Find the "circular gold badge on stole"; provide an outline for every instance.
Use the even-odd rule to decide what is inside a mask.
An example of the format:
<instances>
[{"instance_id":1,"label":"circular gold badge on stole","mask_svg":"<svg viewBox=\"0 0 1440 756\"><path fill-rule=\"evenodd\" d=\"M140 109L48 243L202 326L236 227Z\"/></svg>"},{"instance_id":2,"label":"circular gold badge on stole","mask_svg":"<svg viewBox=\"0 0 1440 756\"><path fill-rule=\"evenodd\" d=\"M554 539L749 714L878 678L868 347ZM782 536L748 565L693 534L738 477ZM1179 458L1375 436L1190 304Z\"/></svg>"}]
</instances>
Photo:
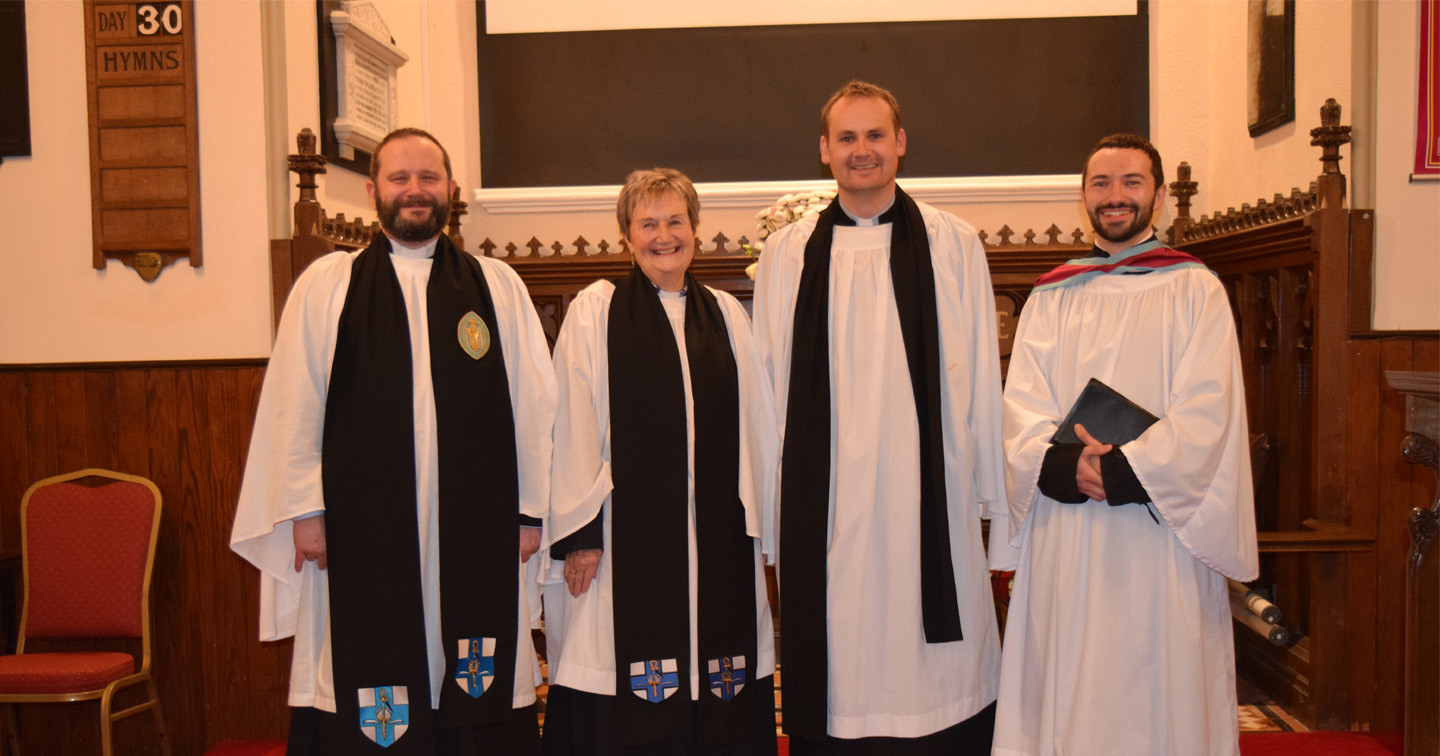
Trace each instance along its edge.
<instances>
[{"instance_id":1,"label":"circular gold badge on stole","mask_svg":"<svg viewBox=\"0 0 1440 756\"><path fill-rule=\"evenodd\" d=\"M463 350L474 359L478 360L487 353L491 342L490 333L484 321L472 310L462 317L457 328L458 341Z\"/></svg>"}]
</instances>

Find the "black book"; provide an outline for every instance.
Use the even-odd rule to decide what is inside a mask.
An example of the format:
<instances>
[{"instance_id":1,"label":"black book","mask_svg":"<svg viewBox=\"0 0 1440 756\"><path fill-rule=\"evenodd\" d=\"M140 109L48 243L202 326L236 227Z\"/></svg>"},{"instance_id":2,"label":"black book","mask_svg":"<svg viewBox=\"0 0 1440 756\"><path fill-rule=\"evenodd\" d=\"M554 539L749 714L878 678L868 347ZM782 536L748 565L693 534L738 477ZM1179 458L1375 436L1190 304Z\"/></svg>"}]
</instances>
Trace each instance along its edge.
<instances>
[{"instance_id":1,"label":"black book","mask_svg":"<svg viewBox=\"0 0 1440 756\"><path fill-rule=\"evenodd\" d=\"M1102 443L1118 446L1133 440L1159 419L1100 380L1091 378L1051 439L1051 443L1083 443L1076 435L1074 427L1077 423L1083 425L1089 434Z\"/></svg>"}]
</instances>

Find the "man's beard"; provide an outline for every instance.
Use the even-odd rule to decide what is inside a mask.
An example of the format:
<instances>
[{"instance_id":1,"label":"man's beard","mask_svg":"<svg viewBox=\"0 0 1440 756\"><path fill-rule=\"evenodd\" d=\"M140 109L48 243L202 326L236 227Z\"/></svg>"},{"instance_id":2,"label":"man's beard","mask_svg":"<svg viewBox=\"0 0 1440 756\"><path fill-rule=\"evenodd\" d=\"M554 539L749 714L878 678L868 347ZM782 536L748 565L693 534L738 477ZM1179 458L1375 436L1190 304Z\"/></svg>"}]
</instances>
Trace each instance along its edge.
<instances>
[{"instance_id":1,"label":"man's beard","mask_svg":"<svg viewBox=\"0 0 1440 756\"><path fill-rule=\"evenodd\" d=\"M1132 203L1109 203L1087 212L1095 234L1104 240L1117 243L1125 242L1150 228L1153 214L1153 203L1142 206ZM1115 208L1128 208L1132 210L1133 216L1130 223L1116 231L1110 231L1102 221L1100 214L1106 210Z\"/></svg>"},{"instance_id":2,"label":"man's beard","mask_svg":"<svg viewBox=\"0 0 1440 756\"><path fill-rule=\"evenodd\" d=\"M440 234L444 228L449 216L449 202L441 202L429 195L421 194L402 199L394 203L388 203L376 196L376 209L382 229L397 240L409 243L426 242ZM427 219L412 222L401 215L401 210L407 207L428 207L432 210Z\"/></svg>"}]
</instances>

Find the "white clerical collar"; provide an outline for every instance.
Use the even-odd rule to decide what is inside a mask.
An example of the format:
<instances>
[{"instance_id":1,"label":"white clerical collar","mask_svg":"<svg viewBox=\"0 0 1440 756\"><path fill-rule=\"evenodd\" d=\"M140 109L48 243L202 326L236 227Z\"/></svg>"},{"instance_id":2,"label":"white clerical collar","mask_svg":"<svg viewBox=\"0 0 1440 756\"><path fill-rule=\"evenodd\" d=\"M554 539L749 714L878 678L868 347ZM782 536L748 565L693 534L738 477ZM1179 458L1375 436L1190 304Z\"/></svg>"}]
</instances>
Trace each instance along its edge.
<instances>
[{"instance_id":1,"label":"white clerical collar","mask_svg":"<svg viewBox=\"0 0 1440 756\"><path fill-rule=\"evenodd\" d=\"M438 235L433 239L417 247L410 246L406 243L402 242L387 234L391 242L391 253L409 259L426 259L432 257L438 242Z\"/></svg>"},{"instance_id":2,"label":"white clerical collar","mask_svg":"<svg viewBox=\"0 0 1440 756\"><path fill-rule=\"evenodd\" d=\"M865 227L879 225L878 219L894 205L896 195L892 195L890 202L872 217L866 218L862 218L858 216L847 207L837 196L836 201L843 212L854 221L856 226Z\"/></svg>"}]
</instances>

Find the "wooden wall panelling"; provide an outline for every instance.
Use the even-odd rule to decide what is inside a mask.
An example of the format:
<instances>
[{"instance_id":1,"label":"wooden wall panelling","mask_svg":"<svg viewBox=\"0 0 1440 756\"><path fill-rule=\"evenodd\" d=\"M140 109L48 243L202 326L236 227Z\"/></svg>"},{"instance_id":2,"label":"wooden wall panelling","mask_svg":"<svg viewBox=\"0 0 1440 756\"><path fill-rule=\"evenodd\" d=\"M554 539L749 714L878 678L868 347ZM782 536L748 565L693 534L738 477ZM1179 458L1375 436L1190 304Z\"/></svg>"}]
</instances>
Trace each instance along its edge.
<instances>
[{"instance_id":1,"label":"wooden wall panelling","mask_svg":"<svg viewBox=\"0 0 1440 756\"><path fill-rule=\"evenodd\" d=\"M1375 728L1391 730L1400 729L1405 700L1404 685L1406 669L1425 670L1433 677L1440 677L1440 666L1431 659L1407 657L1407 633L1415 632L1408 627L1406 613L1409 600L1405 577L1411 541L1407 523L1412 508L1433 506L1437 483L1430 469L1407 462L1400 452L1407 434L1405 397L1389 387L1384 378L1385 371L1440 371L1436 338L1403 336L1374 341L1352 342L1373 344L1380 355L1374 366L1375 382L1375 406L1380 408L1379 428L1375 444L1377 456L1377 485L1373 487L1379 533L1380 578L1375 589L1377 608L1374 621L1376 627ZM1431 610L1440 605L1433 594L1428 599Z\"/></svg>"},{"instance_id":2,"label":"wooden wall panelling","mask_svg":"<svg viewBox=\"0 0 1440 756\"><path fill-rule=\"evenodd\" d=\"M216 649L208 655L214 666L204 678L204 700L208 708L218 707L235 715L207 720L208 742L265 735L283 738L289 666L288 643L283 649L274 644L258 645L253 639L257 630L256 614L259 603L258 576L255 570L228 549L230 528L252 427L255 404L260 391L260 371L228 371L207 382L204 400L207 407L246 406L249 412L212 412L207 419L206 446L211 452L202 500L213 514L198 520L197 542L227 545L221 548L203 550L209 561L201 566L201 572L216 575L220 582L240 589L219 602L196 602L206 591L187 591L195 610L206 612L216 627L240 628L248 637L228 633L219 637L201 638ZM258 732L251 721L268 721L271 726Z\"/></svg>"},{"instance_id":3,"label":"wooden wall panelling","mask_svg":"<svg viewBox=\"0 0 1440 756\"><path fill-rule=\"evenodd\" d=\"M20 546L18 511L19 498L31 482L28 461L29 454L26 407L28 397L25 377L22 373L0 371L0 461L0 514L0 551L18 550ZM0 585L0 590L9 590L9 586ZM15 503L10 505L12 497Z\"/></svg>"},{"instance_id":4,"label":"wooden wall panelling","mask_svg":"<svg viewBox=\"0 0 1440 756\"><path fill-rule=\"evenodd\" d=\"M1412 543L1406 557L1405 676L1405 750L1409 753L1440 753L1440 722L1435 715L1440 709L1440 561L1435 540L1435 512L1440 503L1440 471L1435 468L1435 432L1422 421L1410 423L1416 437L1407 438L1403 454L1414 463L1411 481L1420 494L1411 499L1414 509L1407 517ZM1436 340L1417 344L1414 355L1417 372L1440 373ZM1417 398L1407 396L1407 404Z\"/></svg>"},{"instance_id":5,"label":"wooden wall panelling","mask_svg":"<svg viewBox=\"0 0 1440 756\"><path fill-rule=\"evenodd\" d=\"M53 418L54 398L54 377L46 374L38 376L27 387L27 394L30 401L26 408L26 424L20 427L26 432L27 462L28 474L25 479L31 482L60 472L55 435L55 423ZM18 547L18 514L10 519L17 523L16 542ZM19 498L17 494L14 505L18 513ZM19 493L23 495L23 487Z\"/></svg>"},{"instance_id":6,"label":"wooden wall panelling","mask_svg":"<svg viewBox=\"0 0 1440 756\"><path fill-rule=\"evenodd\" d=\"M172 721L195 723L187 736L203 735L205 721L203 687L195 687L215 671L203 665L211 660L203 652L202 635L208 636L215 629L209 626L210 618L227 596L212 594L203 581L202 566L196 563L199 554L216 550L224 541L199 547L196 516L205 514L198 494L196 476L207 473L207 456L198 436L204 421L195 415L204 410L196 405L190 371L146 371L147 421L150 445L150 474L155 481L166 480L167 516L162 522L155 572L168 578L151 587L157 609L155 640L161 657L183 666L185 681L174 675L161 679L162 700Z\"/></svg>"},{"instance_id":7,"label":"wooden wall panelling","mask_svg":"<svg viewBox=\"0 0 1440 756\"><path fill-rule=\"evenodd\" d=\"M80 374L84 381L83 406L86 410L84 433L80 436L87 441L86 465L113 470L118 470L119 431L114 400L115 394L115 373L94 371Z\"/></svg>"},{"instance_id":8,"label":"wooden wall panelling","mask_svg":"<svg viewBox=\"0 0 1440 756\"><path fill-rule=\"evenodd\" d=\"M288 712L284 704L289 662L289 642L262 644L257 641L258 575L228 549L228 537L263 370L258 362L226 365L86 366L0 369L0 449L13 463L0 468L0 521L5 523L4 538L18 546L17 513L22 492L36 479L92 464L151 477L166 497L152 591L154 619L154 668L175 754L200 754L222 739L284 737ZM79 712L32 706L20 709L23 750L30 755L98 753L97 730ZM142 715L117 725L117 754L156 754L152 724Z\"/></svg>"}]
</instances>

